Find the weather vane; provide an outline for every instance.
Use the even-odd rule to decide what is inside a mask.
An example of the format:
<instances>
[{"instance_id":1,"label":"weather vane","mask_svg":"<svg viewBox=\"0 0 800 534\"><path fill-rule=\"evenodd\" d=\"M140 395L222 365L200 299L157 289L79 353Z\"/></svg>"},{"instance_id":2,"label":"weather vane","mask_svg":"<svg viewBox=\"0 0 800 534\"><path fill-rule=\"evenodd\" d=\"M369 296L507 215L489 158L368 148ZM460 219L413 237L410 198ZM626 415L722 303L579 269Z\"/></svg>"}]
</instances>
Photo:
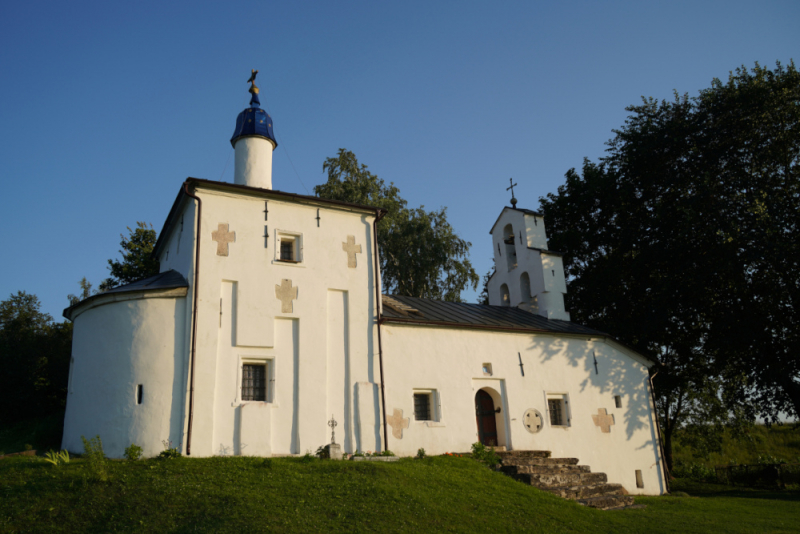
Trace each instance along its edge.
<instances>
[{"instance_id":1,"label":"weather vane","mask_svg":"<svg viewBox=\"0 0 800 534\"><path fill-rule=\"evenodd\" d=\"M257 75L259 71L251 68L251 75L247 82L251 84L249 91L252 95L250 103L251 107L254 104L260 106L260 103L258 95L259 93L259 88L255 84L255 80Z\"/></svg>"},{"instance_id":2,"label":"weather vane","mask_svg":"<svg viewBox=\"0 0 800 534\"><path fill-rule=\"evenodd\" d=\"M516 207L517 201L518 200L514 197L514 193L513 188L518 185L519 184L517 184L513 182L513 178L509 178L510 183L510 187L505 190L511 190L512 197L511 200L512 207Z\"/></svg>"}]
</instances>

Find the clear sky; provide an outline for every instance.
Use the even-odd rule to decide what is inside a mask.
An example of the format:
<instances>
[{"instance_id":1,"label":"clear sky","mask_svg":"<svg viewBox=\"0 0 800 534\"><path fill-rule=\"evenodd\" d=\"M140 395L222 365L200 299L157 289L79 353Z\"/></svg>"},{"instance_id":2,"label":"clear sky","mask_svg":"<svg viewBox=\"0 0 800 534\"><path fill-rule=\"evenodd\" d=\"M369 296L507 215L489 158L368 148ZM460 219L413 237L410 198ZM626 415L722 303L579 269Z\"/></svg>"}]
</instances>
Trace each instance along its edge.
<instances>
[{"instance_id":1,"label":"clear sky","mask_svg":"<svg viewBox=\"0 0 800 534\"><path fill-rule=\"evenodd\" d=\"M45 310L57 319L84 275L96 285L108 275L107 259L118 256L120 233L142 220L159 230L185 177L233 181L231 137L237 114L247 106L250 68L258 69L262 103L271 113L279 146L274 155L273 186L282 191L313 194L313 186L324 181L322 162L346 147L383 180L394 182L411 206L447 207L449 219L459 235L472 243L471 259L480 276L491 268L490 227L511 196L505 189L513 176L520 207L537 209L540 197L557 190L567 170L603 156L604 144L627 117L625 109L645 96L671 99L674 91L694 95L737 67L800 61L799 1L541 2L372 2L202 2L41 2L3 2L0 23L0 300L21 289L39 296ZM474 302L476 291L463 294Z\"/></svg>"}]
</instances>

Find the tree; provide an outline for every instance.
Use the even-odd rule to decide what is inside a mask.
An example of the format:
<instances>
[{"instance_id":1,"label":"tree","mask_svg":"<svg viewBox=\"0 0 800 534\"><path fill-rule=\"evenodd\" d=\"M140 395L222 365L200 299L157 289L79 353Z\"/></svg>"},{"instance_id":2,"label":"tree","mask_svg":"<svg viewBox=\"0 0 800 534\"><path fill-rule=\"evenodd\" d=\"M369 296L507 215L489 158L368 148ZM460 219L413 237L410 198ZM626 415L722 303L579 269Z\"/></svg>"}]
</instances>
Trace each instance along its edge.
<instances>
[{"instance_id":1,"label":"tree","mask_svg":"<svg viewBox=\"0 0 800 534\"><path fill-rule=\"evenodd\" d=\"M99 288L101 292L151 276L159 273L159 261L151 255L157 239L157 234L151 225L138 221L135 229L127 228L130 234L128 238L121 234L121 247L122 261L110 259L108 261L111 277L101 282Z\"/></svg>"},{"instance_id":2,"label":"tree","mask_svg":"<svg viewBox=\"0 0 800 534\"><path fill-rule=\"evenodd\" d=\"M97 293L97 291L92 291L92 284L84 276L79 282L80 288L81 286L81 291L79 295L69 294L68 297L69 305L72 306L84 300Z\"/></svg>"},{"instance_id":3,"label":"tree","mask_svg":"<svg viewBox=\"0 0 800 534\"><path fill-rule=\"evenodd\" d=\"M65 403L71 350L72 326L69 322L54 323L51 316L40 311L41 304L36 296L20 291L0 303L0 365L4 371L0 375L0 421L8 422L46 414L63 407Z\"/></svg>"},{"instance_id":4,"label":"tree","mask_svg":"<svg viewBox=\"0 0 800 534\"><path fill-rule=\"evenodd\" d=\"M800 105L800 78L794 64L771 71L757 65L750 73L743 67L731 74L726 85L717 80L695 98L676 95L672 102L644 99L642 105L627 108L631 115L608 143L608 154L596 164L585 160L581 176L572 168L558 192L540 200L548 224L551 247L564 252L565 269L571 286L566 301L574 319L614 335L641 352L655 357L661 365L655 384L664 433L667 462L671 468L671 439L680 429L699 429L707 433L709 425L752 420L758 415L773 421L780 412L800 415L799 309L800 296L797 233L800 214Z\"/></svg>"},{"instance_id":5,"label":"tree","mask_svg":"<svg viewBox=\"0 0 800 534\"><path fill-rule=\"evenodd\" d=\"M446 207L435 211L426 211L423 206L413 209L406 208L407 202L400 196L398 188L391 183L387 186L384 181L369 171L366 165L359 164L355 155L345 149L340 149L336 158L326 158L322 170L328 174L327 182L313 188L318 197L373 206L386 209L387 213L378 224L378 239L383 288L388 293L397 293L402 295L453 301L461 301L460 292L468 286L477 287L478 278L468 258L470 243L458 237L446 218Z\"/></svg>"}]
</instances>

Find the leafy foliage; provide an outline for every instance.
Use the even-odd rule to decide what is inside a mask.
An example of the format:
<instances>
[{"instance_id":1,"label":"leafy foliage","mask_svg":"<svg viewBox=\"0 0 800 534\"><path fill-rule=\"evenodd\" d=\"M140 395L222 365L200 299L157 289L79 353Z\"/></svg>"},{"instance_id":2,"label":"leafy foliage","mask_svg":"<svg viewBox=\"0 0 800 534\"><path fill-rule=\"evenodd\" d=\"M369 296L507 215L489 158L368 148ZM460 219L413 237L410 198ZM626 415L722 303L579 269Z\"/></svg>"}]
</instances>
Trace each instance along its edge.
<instances>
[{"instance_id":1,"label":"leafy foliage","mask_svg":"<svg viewBox=\"0 0 800 534\"><path fill-rule=\"evenodd\" d=\"M142 455L143 449L139 446L133 443L125 449L124 454L125 458L130 461L135 461L140 459Z\"/></svg>"},{"instance_id":2,"label":"leafy foliage","mask_svg":"<svg viewBox=\"0 0 800 534\"><path fill-rule=\"evenodd\" d=\"M40 311L41 303L35 295L20 291L0 303L0 402L0 406L15 408L0 410L0 422L8 423L51 413L64 407L65 403L72 342L72 323L55 323L50 315Z\"/></svg>"},{"instance_id":3,"label":"leafy foliage","mask_svg":"<svg viewBox=\"0 0 800 534\"><path fill-rule=\"evenodd\" d=\"M70 459L69 452L66 450L62 450L59 452L52 450L45 454L45 461L57 467L65 464L69 463Z\"/></svg>"},{"instance_id":4,"label":"leafy foliage","mask_svg":"<svg viewBox=\"0 0 800 534\"><path fill-rule=\"evenodd\" d=\"M110 476L107 461L104 454L102 443L99 434L93 438L87 440L83 435L81 437L84 447L84 456L86 460L86 464L93 480L100 482L109 482Z\"/></svg>"},{"instance_id":5,"label":"leafy foliage","mask_svg":"<svg viewBox=\"0 0 800 534\"><path fill-rule=\"evenodd\" d=\"M677 429L697 430L709 445L715 441L708 431L732 422L739 426L759 415L773 421L780 412L800 415L800 308L800 244L796 238L800 225L800 77L793 63L784 69L779 63L774 71L759 66L737 69L725 84L716 80L696 98L676 95L672 102L644 99L641 105L629 107L630 116L608 145L608 155L597 164L585 160L581 176L573 169L566 173L566 183L541 201L554 249L563 251L570 288L566 301L574 319L609 333L662 363L655 382L664 431L667 459L671 466L671 439Z\"/></svg>"},{"instance_id":6,"label":"leafy foliage","mask_svg":"<svg viewBox=\"0 0 800 534\"><path fill-rule=\"evenodd\" d=\"M496 453L493 447L487 447L483 444L479 442L476 442L471 445L472 458L490 467L494 467L500 463L500 458Z\"/></svg>"},{"instance_id":7,"label":"leafy foliage","mask_svg":"<svg viewBox=\"0 0 800 534\"><path fill-rule=\"evenodd\" d=\"M177 447L173 446L172 440L162 440L162 444L163 444L165 448L157 457L159 459L164 460L180 458L182 455Z\"/></svg>"},{"instance_id":8,"label":"leafy foliage","mask_svg":"<svg viewBox=\"0 0 800 534\"><path fill-rule=\"evenodd\" d=\"M98 288L101 292L157 274L159 270L159 261L151 255L157 239L157 234L151 225L141 222L137 222L135 230L128 227L129 238L121 234L121 247L122 261L110 259L108 261L111 277L104 280Z\"/></svg>"},{"instance_id":9,"label":"leafy foliage","mask_svg":"<svg viewBox=\"0 0 800 534\"><path fill-rule=\"evenodd\" d=\"M92 284L84 277L78 282L81 290L79 295L69 294L68 297L69 305L73 306L90 297L97 293L97 291L92 289Z\"/></svg>"},{"instance_id":10,"label":"leafy foliage","mask_svg":"<svg viewBox=\"0 0 800 534\"><path fill-rule=\"evenodd\" d=\"M327 158L322 169L328 173L328 182L314 187L315 194L322 198L367 205L385 209L387 213L377 224L383 288L385 292L411 296L453 301L461 301L460 292L467 287L476 288L479 279L468 258L470 243L458 237L446 217L446 207L427 212L422 205L418 208L407 208L407 201L400 196L398 188L392 183L388 185L363 164L359 164L354 153L340 148L337 158Z\"/></svg>"}]
</instances>

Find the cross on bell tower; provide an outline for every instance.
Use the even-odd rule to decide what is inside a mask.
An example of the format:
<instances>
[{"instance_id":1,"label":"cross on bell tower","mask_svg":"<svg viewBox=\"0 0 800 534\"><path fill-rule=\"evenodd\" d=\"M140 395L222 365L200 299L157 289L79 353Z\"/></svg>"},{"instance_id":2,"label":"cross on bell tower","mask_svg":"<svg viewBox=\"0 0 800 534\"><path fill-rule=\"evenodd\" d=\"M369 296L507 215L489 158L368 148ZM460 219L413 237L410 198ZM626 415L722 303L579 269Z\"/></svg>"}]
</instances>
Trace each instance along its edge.
<instances>
[{"instance_id":1,"label":"cross on bell tower","mask_svg":"<svg viewBox=\"0 0 800 534\"><path fill-rule=\"evenodd\" d=\"M513 182L513 178L509 178L510 183L510 187L505 190L510 190L512 195L512 197L510 201L513 207L515 208L517 203L517 199L514 197L514 193L513 188L519 184Z\"/></svg>"}]
</instances>

